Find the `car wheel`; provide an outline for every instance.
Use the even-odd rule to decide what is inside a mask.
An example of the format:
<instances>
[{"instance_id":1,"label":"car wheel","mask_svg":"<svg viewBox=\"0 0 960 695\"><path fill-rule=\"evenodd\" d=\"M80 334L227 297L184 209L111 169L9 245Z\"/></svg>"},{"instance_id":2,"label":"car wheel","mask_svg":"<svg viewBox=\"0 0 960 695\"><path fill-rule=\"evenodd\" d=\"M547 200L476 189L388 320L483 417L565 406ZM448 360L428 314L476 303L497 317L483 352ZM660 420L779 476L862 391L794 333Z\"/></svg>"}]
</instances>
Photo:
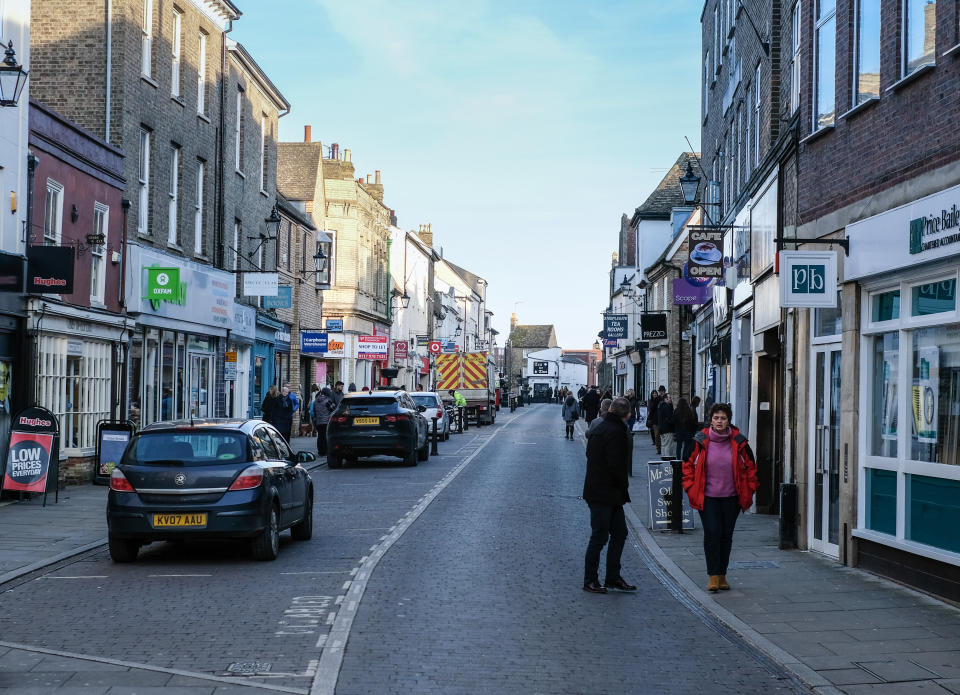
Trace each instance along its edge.
<instances>
[{"instance_id":1,"label":"car wheel","mask_svg":"<svg viewBox=\"0 0 960 695\"><path fill-rule=\"evenodd\" d=\"M266 525L262 533L254 538L252 542L252 552L254 559L264 561L270 561L276 559L279 551L279 534L278 517L276 507L272 505L267 518Z\"/></svg>"},{"instance_id":2,"label":"car wheel","mask_svg":"<svg viewBox=\"0 0 960 695\"><path fill-rule=\"evenodd\" d=\"M108 537L109 553L112 560L117 563L126 563L133 562L137 557L140 547L140 543L134 540L117 538L111 535Z\"/></svg>"},{"instance_id":3,"label":"car wheel","mask_svg":"<svg viewBox=\"0 0 960 695\"><path fill-rule=\"evenodd\" d=\"M429 459L430 451L430 438L426 436L424 444L422 448L418 449L417 454L419 461L426 461Z\"/></svg>"},{"instance_id":4,"label":"car wheel","mask_svg":"<svg viewBox=\"0 0 960 695\"><path fill-rule=\"evenodd\" d=\"M333 469L337 469L341 468L342 464L342 459L339 455L330 454L328 457L328 468Z\"/></svg>"},{"instance_id":5,"label":"car wheel","mask_svg":"<svg viewBox=\"0 0 960 695\"><path fill-rule=\"evenodd\" d=\"M408 455L403 458L403 465L409 467L413 467L417 466L418 460L418 450L415 448L410 451Z\"/></svg>"},{"instance_id":6,"label":"car wheel","mask_svg":"<svg viewBox=\"0 0 960 695\"><path fill-rule=\"evenodd\" d=\"M294 540L303 541L312 539L313 523L313 509L312 490L310 490L304 504L304 515L302 520L291 527L291 535Z\"/></svg>"}]
</instances>

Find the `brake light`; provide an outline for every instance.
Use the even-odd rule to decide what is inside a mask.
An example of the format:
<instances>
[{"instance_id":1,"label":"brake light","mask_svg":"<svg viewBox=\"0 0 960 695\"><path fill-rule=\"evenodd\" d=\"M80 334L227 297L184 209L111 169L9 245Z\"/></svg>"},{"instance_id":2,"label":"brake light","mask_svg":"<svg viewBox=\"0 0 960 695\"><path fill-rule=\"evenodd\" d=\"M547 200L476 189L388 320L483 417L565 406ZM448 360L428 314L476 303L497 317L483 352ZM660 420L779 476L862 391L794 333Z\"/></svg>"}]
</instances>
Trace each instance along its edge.
<instances>
[{"instance_id":1,"label":"brake light","mask_svg":"<svg viewBox=\"0 0 960 695\"><path fill-rule=\"evenodd\" d=\"M242 471L229 488L230 491L244 490L256 488L263 482L263 470L258 466L254 465L248 467Z\"/></svg>"},{"instance_id":2,"label":"brake light","mask_svg":"<svg viewBox=\"0 0 960 695\"><path fill-rule=\"evenodd\" d=\"M348 417L344 415L338 415L330 418L330 422L340 423L344 423L348 421Z\"/></svg>"},{"instance_id":3,"label":"brake light","mask_svg":"<svg viewBox=\"0 0 960 695\"><path fill-rule=\"evenodd\" d=\"M118 469L114 468L111 474L110 481L110 489L119 492L135 492L134 488L122 472Z\"/></svg>"},{"instance_id":4,"label":"brake light","mask_svg":"<svg viewBox=\"0 0 960 695\"><path fill-rule=\"evenodd\" d=\"M410 417L405 414L398 414L394 415L389 415L385 416L386 421L392 423L409 421Z\"/></svg>"}]
</instances>

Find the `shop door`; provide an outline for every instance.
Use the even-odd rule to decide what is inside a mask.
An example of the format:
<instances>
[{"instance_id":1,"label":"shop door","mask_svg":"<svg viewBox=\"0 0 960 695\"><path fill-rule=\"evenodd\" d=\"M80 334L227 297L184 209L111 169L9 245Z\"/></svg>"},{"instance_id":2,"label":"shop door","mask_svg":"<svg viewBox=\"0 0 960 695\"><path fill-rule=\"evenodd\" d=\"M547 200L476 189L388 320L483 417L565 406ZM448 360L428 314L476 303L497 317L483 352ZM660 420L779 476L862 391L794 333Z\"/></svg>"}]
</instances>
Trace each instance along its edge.
<instances>
[{"instance_id":1,"label":"shop door","mask_svg":"<svg viewBox=\"0 0 960 695\"><path fill-rule=\"evenodd\" d=\"M190 373L189 380L190 388L189 395L190 417L195 418L211 418L212 412L210 397L212 393L211 387L212 361L211 355L205 354L190 353Z\"/></svg>"},{"instance_id":2,"label":"shop door","mask_svg":"<svg viewBox=\"0 0 960 695\"><path fill-rule=\"evenodd\" d=\"M840 433L841 383L841 352L839 344L815 349L812 358L811 388L814 396L811 420L813 425L810 440L811 452L808 509L808 535L810 548L834 557L838 557Z\"/></svg>"}]
</instances>

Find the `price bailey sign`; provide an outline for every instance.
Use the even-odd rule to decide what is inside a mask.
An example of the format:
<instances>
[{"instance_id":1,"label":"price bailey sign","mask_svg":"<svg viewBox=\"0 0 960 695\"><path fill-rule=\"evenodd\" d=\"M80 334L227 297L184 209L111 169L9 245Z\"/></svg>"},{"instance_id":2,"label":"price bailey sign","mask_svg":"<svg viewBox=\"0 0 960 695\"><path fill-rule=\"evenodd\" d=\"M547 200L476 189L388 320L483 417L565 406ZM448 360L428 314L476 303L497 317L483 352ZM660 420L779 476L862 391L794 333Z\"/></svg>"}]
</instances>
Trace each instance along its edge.
<instances>
[{"instance_id":1,"label":"price bailey sign","mask_svg":"<svg viewBox=\"0 0 960 695\"><path fill-rule=\"evenodd\" d=\"M29 407L19 412L12 420L7 459L5 463L2 484L2 490L46 493L51 462L57 458L56 443L59 427L55 416L47 408L37 407Z\"/></svg>"}]
</instances>

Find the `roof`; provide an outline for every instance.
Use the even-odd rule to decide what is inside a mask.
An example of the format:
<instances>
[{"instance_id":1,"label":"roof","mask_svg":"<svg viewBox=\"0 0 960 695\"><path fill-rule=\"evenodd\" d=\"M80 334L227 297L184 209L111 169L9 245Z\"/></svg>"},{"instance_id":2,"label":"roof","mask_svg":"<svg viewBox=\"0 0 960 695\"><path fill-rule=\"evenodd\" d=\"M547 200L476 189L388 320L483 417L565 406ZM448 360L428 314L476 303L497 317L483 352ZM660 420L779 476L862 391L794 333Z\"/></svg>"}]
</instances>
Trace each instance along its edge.
<instances>
[{"instance_id":1,"label":"roof","mask_svg":"<svg viewBox=\"0 0 960 695\"><path fill-rule=\"evenodd\" d=\"M277 173L277 188L289 201L313 201L317 194L318 177L323 157L323 146L320 141L307 143L301 142L278 142Z\"/></svg>"},{"instance_id":2,"label":"roof","mask_svg":"<svg viewBox=\"0 0 960 695\"><path fill-rule=\"evenodd\" d=\"M254 81L263 93L274 105L280 112L281 117L290 112L290 104L243 45L227 37L227 50L235 57L242 68Z\"/></svg>"},{"instance_id":3,"label":"roof","mask_svg":"<svg viewBox=\"0 0 960 695\"><path fill-rule=\"evenodd\" d=\"M587 366L587 363L582 360L578 358L572 357L565 355L561 356L561 361L567 363L579 364Z\"/></svg>"},{"instance_id":4,"label":"roof","mask_svg":"<svg viewBox=\"0 0 960 695\"><path fill-rule=\"evenodd\" d=\"M552 324L542 325L523 325L517 324L512 329L509 337L512 347L517 348L547 348L556 346L555 328Z\"/></svg>"},{"instance_id":5,"label":"roof","mask_svg":"<svg viewBox=\"0 0 960 695\"><path fill-rule=\"evenodd\" d=\"M470 285L472 289L482 296L483 296L480 285L482 283L487 282L475 274L451 262L447 259L444 259L448 266L466 282Z\"/></svg>"},{"instance_id":6,"label":"roof","mask_svg":"<svg viewBox=\"0 0 960 695\"><path fill-rule=\"evenodd\" d=\"M653 191L641 205L637 207L631 221L635 225L641 219L669 219L673 208L686 206L679 182L685 171L688 161L695 170L699 170L699 153L690 153L684 152L678 158L675 163ZM706 185L706 179L701 175L697 199L698 201Z\"/></svg>"},{"instance_id":7,"label":"roof","mask_svg":"<svg viewBox=\"0 0 960 695\"><path fill-rule=\"evenodd\" d=\"M305 227L311 231L317 229L311 219L302 213L285 197L279 193L277 195L277 204L280 211L292 219L300 225Z\"/></svg>"}]
</instances>

